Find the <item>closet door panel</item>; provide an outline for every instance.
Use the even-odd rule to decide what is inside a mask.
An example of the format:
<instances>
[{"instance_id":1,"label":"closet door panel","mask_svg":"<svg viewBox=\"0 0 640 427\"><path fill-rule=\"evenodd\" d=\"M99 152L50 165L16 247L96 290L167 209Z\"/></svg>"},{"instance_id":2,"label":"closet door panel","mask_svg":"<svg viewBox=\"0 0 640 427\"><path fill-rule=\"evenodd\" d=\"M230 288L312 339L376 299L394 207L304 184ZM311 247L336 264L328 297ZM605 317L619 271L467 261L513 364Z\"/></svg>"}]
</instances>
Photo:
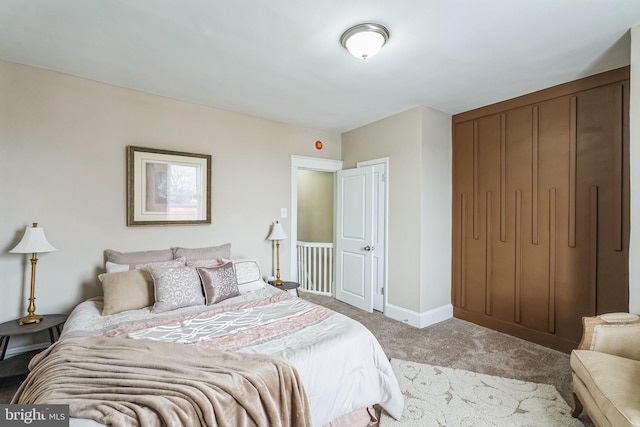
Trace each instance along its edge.
<instances>
[{"instance_id":1,"label":"closet door panel","mask_svg":"<svg viewBox=\"0 0 640 427\"><path fill-rule=\"evenodd\" d=\"M572 144L571 139L575 132L575 124L572 124L572 97L561 97L538 104L538 130L540 154L539 163L540 218L547 222L540 232L545 238L544 244L548 249L549 254L546 281L550 298L548 331L568 338L575 339L566 329L567 323L574 324L581 317L586 304L586 294L572 289L575 283L585 283L587 277L578 252L569 246L570 179ZM568 290L574 292L570 301L564 300Z\"/></svg>"},{"instance_id":2,"label":"closet door panel","mask_svg":"<svg viewBox=\"0 0 640 427\"><path fill-rule=\"evenodd\" d=\"M591 258L596 260L597 264L592 263L589 276L590 309L598 313L617 311L626 311L628 302L628 253L628 184L628 174L625 160L628 144L625 118L628 113L624 101L628 96L628 87L621 83L597 88L579 93L577 97L577 140L578 152L577 175L577 195L579 206L584 208L578 215L577 224L586 241Z\"/></svg>"},{"instance_id":3,"label":"closet door panel","mask_svg":"<svg viewBox=\"0 0 640 427\"><path fill-rule=\"evenodd\" d=\"M454 197L452 209L453 213L453 266L452 270L453 286L453 296L454 304L458 307L467 307L465 294L467 286L468 268L468 249L469 240L473 238L472 233L473 159L473 151L474 127L473 122L464 122L456 125L454 129L454 144L453 151L454 163L453 168L454 180Z\"/></svg>"},{"instance_id":4,"label":"closet door panel","mask_svg":"<svg viewBox=\"0 0 640 427\"><path fill-rule=\"evenodd\" d=\"M483 306L480 311L488 315L500 317L509 312L513 312L513 301L508 292L503 292L503 280L509 277L509 273L505 274L502 270L495 267L505 262L498 257L501 255L498 246L500 239L500 209L499 202L501 183L501 116L496 114L477 120L478 146L478 195L479 199L478 212L478 221L480 229L479 239L484 249L484 266L483 277L484 285Z\"/></svg>"},{"instance_id":5,"label":"closet door panel","mask_svg":"<svg viewBox=\"0 0 640 427\"><path fill-rule=\"evenodd\" d=\"M486 202L482 192L483 183L489 180L482 175L485 170L482 160L488 150L483 146L486 142L482 137L487 131L488 126L483 118L472 122L471 177L471 196L470 200L471 216L468 221L471 226L471 232L467 233L466 244L466 284L464 292L465 304L465 309L477 313L484 313L487 293L486 288L486 225L485 218Z\"/></svg>"},{"instance_id":6,"label":"closet door panel","mask_svg":"<svg viewBox=\"0 0 640 427\"><path fill-rule=\"evenodd\" d=\"M507 183L508 204L511 204L514 217L513 223L514 257L514 279L516 314L516 323L532 329L543 331L547 329L548 308L548 295L545 289L546 266L540 261L547 258L545 249L534 243L536 237L534 233L534 211L535 195L532 184L536 171L534 167L533 136L533 109L528 106L507 112L506 117Z\"/></svg>"}]
</instances>

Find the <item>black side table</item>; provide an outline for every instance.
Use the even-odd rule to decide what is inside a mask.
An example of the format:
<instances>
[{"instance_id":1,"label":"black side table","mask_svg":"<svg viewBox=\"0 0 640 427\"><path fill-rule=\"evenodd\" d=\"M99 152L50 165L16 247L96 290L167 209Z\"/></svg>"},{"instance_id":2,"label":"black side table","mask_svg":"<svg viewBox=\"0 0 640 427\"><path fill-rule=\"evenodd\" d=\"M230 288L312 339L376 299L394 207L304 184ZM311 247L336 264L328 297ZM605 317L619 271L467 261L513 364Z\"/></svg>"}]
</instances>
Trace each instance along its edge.
<instances>
[{"instance_id":1,"label":"black side table","mask_svg":"<svg viewBox=\"0 0 640 427\"><path fill-rule=\"evenodd\" d=\"M296 296L300 296L298 294L298 288L300 284L296 282L292 282L286 281L281 285L278 285L278 286L271 284L275 287L279 289L284 291L295 290L295 292Z\"/></svg>"},{"instance_id":2,"label":"black side table","mask_svg":"<svg viewBox=\"0 0 640 427\"><path fill-rule=\"evenodd\" d=\"M43 316L42 320L38 323L19 325L19 320L17 319L0 324L0 344L1 348L0 359L0 379L12 376L23 374L28 372L28 364L33 356L42 350L37 350L24 353L5 360L5 355L11 336L28 335L43 331L48 329L51 345L60 337L61 330L61 326L67 319L67 315L63 314L49 314ZM57 334L54 334L54 329Z\"/></svg>"}]
</instances>

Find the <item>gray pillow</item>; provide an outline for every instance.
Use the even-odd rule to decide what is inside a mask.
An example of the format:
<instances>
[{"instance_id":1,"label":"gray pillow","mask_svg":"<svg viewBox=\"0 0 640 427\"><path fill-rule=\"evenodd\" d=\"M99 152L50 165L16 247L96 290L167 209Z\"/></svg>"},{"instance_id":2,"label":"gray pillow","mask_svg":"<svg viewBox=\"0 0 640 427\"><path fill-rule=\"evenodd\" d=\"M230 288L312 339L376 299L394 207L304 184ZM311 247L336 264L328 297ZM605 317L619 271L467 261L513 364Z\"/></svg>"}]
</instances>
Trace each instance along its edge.
<instances>
[{"instance_id":1,"label":"gray pillow","mask_svg":"<svg viewBox=\"0 0 640 427\"><path fill-rule=\"evenodd\" d=\"M179 308L204 304L204 298L200 278L195 267L150 267L150 271L153 278L155 294L155 303L151 311L158 313Z\"/></svg>"},{"instance_id":2,"label":"gray pillow","mask_svg":"<svg viewBox=\"0 0 640 427\"><path fill-rule=\"evenodd\" d=\"M143 263L131 265L132 264L118 264L107 261L105 266L107 273L111 273L115 272L131 270L136 269L144 269L148 270L150 266L161 267L178 267L185 266L186 260L184 257L182 257L173 260ZM194 264L189 266L195 266Z\"/></svg>"},{"instance_id":3,"label":"gray pillow","mask_svg":"<svg viewBox=\"0 0 640 427\"><path fill-rule=\"evenodd\" d=\"M205 297L206 304L211 305L236 296L240 295L237 282L233 263L229 262L221 266L209 268L198 267L197 271L202 281Z\"/></svg>"},{"instance_id":4,"label":"gray pillow","mask_svg":"<svg viewBox=\"0 0 640 427\"><path fill-rule=\"evenodd\" d=\"M226 258L230 258L231 244L227 243L219 246L199 248L185 248L177 247L173 248L173 254L175 258L184 257L188 260L215 259Z\"/></svg>"},{"instance_id":5,"label":"gray pillow","mask_svg":"<svg viewBox=\"0 0 640 427\"><path fill-rule=\"evenodd\" d=\"M174 259L173 252L171 249L161 250L155 250L124 253L109 249L105 251L106 261L117 264L129 264L133 269L136 264L165 261L169 261Z\"/></svg>"}]
</instances>

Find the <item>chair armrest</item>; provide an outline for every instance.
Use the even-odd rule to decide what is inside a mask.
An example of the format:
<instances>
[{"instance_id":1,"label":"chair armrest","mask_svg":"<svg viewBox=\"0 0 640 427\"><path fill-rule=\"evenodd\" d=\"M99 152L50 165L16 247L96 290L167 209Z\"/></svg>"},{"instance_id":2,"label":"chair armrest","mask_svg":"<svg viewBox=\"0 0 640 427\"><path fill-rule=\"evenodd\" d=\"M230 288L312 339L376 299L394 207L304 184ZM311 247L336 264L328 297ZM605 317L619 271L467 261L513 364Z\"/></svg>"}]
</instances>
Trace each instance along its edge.
<instances>
[{"instance_id":1,"label":"chair armrest","mask_svg":"<svg viewBox=\"0 0 640 427\"><path fill-rule=\"evenodd\" d=\"M578 348L582 350L591 350L615 355L636 360L640 360L640 317L627 313L611 313L593 317L583 317L583 336Z\"/></svg>"}]
</instances>

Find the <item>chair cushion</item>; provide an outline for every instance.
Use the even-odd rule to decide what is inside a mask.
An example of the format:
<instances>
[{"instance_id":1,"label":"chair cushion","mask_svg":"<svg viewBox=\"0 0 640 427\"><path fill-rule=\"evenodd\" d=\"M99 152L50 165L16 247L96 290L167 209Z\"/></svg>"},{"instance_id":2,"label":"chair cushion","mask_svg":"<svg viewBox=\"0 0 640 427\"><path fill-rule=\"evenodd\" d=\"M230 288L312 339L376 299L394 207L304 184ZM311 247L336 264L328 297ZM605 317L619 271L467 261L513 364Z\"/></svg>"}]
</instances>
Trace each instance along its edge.
<instances>
[{"instance_id":1,"label":"chair cushion","mask_svg":"<svg viewBox=\"0 0 640 427\"><path fill-rule=\"evenodd\" d=\"M621 427L626 426L640 426L640 394L637 387L640 382L640 361L625 358L600 352L584 350L574 350L571 355L570 362L573 372L581 379L601 411L612 425Z\"/></svg>"}]
</instances>

